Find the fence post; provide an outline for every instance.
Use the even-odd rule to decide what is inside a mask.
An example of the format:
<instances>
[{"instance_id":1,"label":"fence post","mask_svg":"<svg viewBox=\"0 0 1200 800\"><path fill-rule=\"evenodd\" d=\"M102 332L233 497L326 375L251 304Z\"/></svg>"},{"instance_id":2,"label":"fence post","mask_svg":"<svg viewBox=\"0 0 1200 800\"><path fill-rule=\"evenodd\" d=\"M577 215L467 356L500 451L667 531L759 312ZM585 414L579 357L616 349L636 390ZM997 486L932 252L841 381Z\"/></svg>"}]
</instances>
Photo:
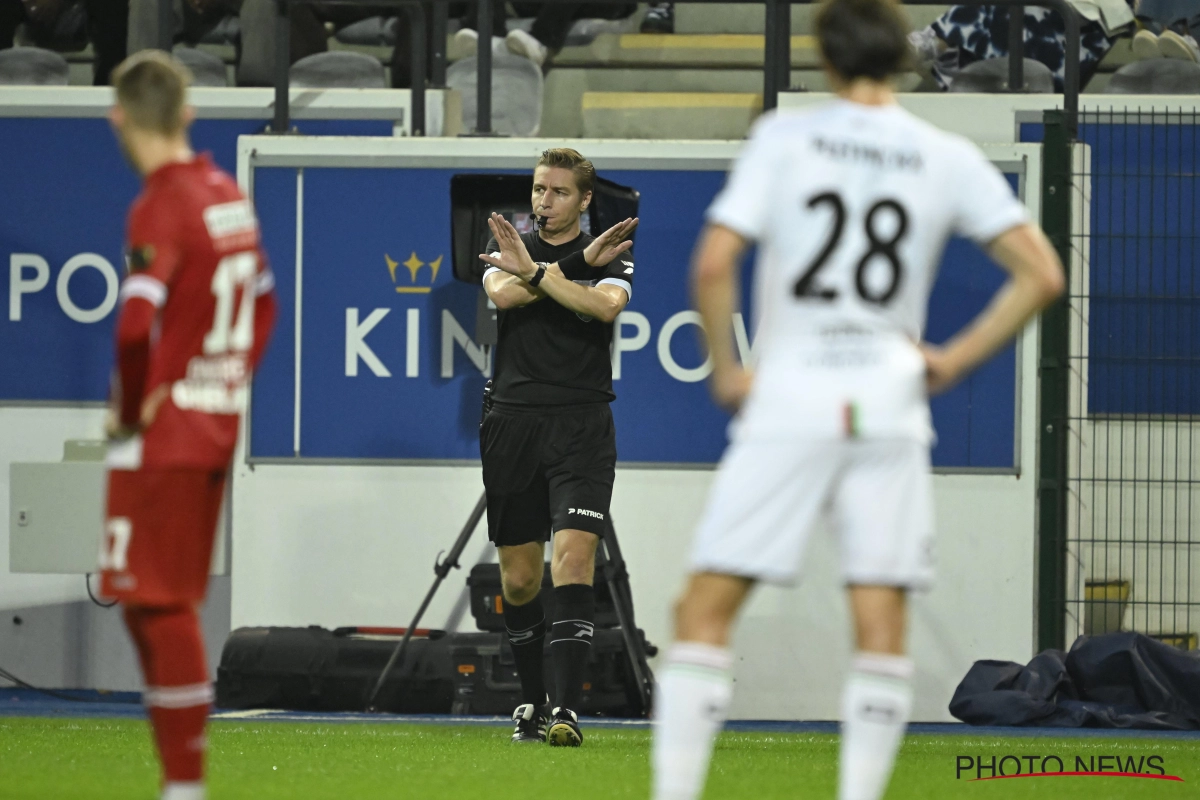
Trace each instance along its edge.
<instances>
[{"instance_id":1,"label":"fence post","mask_svg":"<svg viewBox=\"0 0 1200 800\"><path fill-rule=\"evenodd\" d=\"M1009 92L1025 92L1024 61L1024 18L1025 10L1024 6L1010 6L1008 10L1009 18L1008 64L1009 70Z\"/></svg>"},{"instance_id":2,"label":"fence post","mask_svg":"<svg viewBox=\"0 0 1200 800\"><path fill-rule=\"evenodd\" d=\"M764 112L774 109L777 105L777 97L779 89L778 79L779 46L780 42L777 32L779 24L779 13L782 0L765 0L764 18L765 22L764 29L763 75L764 89L762 103L762 108Z\"/></svg>"},{"instance_id":3,"label":"fence post","mask_svg":"<svg viewBox=\"0 0 1200 800\"><path fill-rule=\"evenodd\" d=\"M175 29L175 18L172 0L159 0L157 7L157 38L158 48L170 53L172 52Z\"/></svg>"},{"instance_id":4,"label":"fence post","mask_svg":"<svg viewBox=\"0 0 1200 800\"><path fill-rule=\"evenodd\" d=\"M288 133L290 112L289 106L290 62L290 0L277 0L276 5L274 46L275 50L275 102L274 115L271 132L278 134Z\"/></svg>"},{"instance_id":5,"label":"fence post","mask_svg":"<svg viewBox=\"0 0 1200 800\"><path fill-rule=\"evenodd\" d=\"M408 15L410 32L410 63L411 67L410 106L410 127L412 136L426 136L426 79L428 64L426 53L427 29L428 21L423 4L419 2L406 3L403 10Z\"/></svg>"},{"instance_id":6,"label":"fence post","mask_svg":"<svg viewBox=\"0 0 1200 800\"><path fill-rule=\"evenodd\" d=\"M779 70L775 88L777 92L784 92L789 90L791 86L791 9L792 0L783 0L779 5L777 13L777 20L778 28L776 34L778 38L775 69ZM778 103L778 98L776 94L776 106Z\"/></svg>"},{"instance_id":7,"label":"fence post","mask_svg":"<svg viewBox=\"0 0 1200 800\"><path fill-rule=\"evenodd\" d=\"M1038 650L1065 648L1067 510L1068 506L1069 384L1070 291L1042 314L1039 366L1038 460L1037 571L1037 604L1036 637ZM1073 137L1068 113L1054 109L1044 114L1042 210L1042 225L1068 273L1066 283L1070 287L1071 239L1071 147Z\"/></svg>"},{"instance_id":8,"label":"fence post","mask_svg":"<svg viewBox=\"0 0 1200 800\"><path fill-rule=\"evenodd\" d=\"M477 55L477 78L476 93L477 107L475 133L479 135L490 135L492 131L492 39L493 15L496 10L493 6L493 0L478 0L477 30L478 34Z\"/></svg>"},{"instance_id":9,"label":"fence post","mask_svg":"<svg viewBox=\"0 0 1200 800\"><path fill-rule=\"evenodd\" d=\"M431 5L430 23L431 29L431 71L430 78L432 86L439 88L446 88L446 50L448 19L448 7L446 3L434 1Z\"/></svg>"}]
</instances>

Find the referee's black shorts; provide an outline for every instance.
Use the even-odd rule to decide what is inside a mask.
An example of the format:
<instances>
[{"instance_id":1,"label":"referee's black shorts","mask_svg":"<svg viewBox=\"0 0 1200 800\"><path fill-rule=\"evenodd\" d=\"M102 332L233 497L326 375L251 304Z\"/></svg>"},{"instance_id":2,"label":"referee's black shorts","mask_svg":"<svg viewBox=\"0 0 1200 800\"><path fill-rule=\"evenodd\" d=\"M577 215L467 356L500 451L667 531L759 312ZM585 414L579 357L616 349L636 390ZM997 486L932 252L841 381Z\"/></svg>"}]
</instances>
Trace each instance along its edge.
<instances>
[{"instance_id":1,"label":"referee's black shorts","mask_svg":"<svg viewBox=\"0 0 1200 800\"><path fill-rule=\"evenodd\" d=\"M552 533L565 529L577 529L604 536L609 526L609 508L615 476L616 446L612 415L608 403L561 406L529 406L495 403L482 421L480 443L487 507L489 538L499 547L546 541Z\"/></svg>"}]
</instances>

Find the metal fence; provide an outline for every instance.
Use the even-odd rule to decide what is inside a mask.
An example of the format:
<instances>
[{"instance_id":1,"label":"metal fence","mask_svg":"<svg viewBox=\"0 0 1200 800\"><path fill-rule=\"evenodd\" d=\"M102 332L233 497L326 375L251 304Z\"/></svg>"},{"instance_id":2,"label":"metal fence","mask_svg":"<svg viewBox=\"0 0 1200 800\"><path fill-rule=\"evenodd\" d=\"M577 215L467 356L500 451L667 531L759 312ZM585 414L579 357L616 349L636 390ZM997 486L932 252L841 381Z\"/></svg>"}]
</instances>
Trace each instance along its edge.
<instances>
[{"instance_id":1,"label":"metal fence","mask_svg":"<svg viewBox=\"0 0 1200 800\"><path fill-rule=\"evenodd\" d=\"M431 25L429 77L434 87L444 87L446 71L445 49L448 0L277 0L276 30L275 113L271 132L286 133L289 129L289 103L288 82L290 28L288 18L292 6L315 3L380 6L395 6L409 17L411 26L410 57L412 64L412 134L424 135L425 124L426 58L426 25ZM1024 8L1028 5L1056 10L1065 20L1064 107L1070 125L1077 115L1080 86L1080 17L1066 0L959 0L958 5L1009 6L1009 85L1016 92L1024 91ZM735 2L765 5L763 86L763 110L776 108L778 93L790 87L791 58L791 0L687 0L693 3ZM490 47L477 47L476 135L492 135L492 55ZM490 31L499 0L479 0L477 26L480 31ZM595 3L621 5L628 0L591 0ZM935 0L922 0L908 5L941 5ZM534 0L538 2L563 2L559 0ZM160 0L165 6L171 0Z\"/></svg>"},{"instance_id":2,"label":"metal fence","mask_svg":"<svg viewBox=\"0 0 1200 800\"><path fill-rule=\"evenodd\" d=\"M1200 253L1200 150L1197 133L1200 113L1193 108L1175 111L1108 110L1084 112L1074 147L1047 127L1047 170L1069 175L1068 192L1058 199L1057 233L1065 229L1071 276L1067 301L1043 324L1043 425L1040 646L1065 646L1077 635L1133 630L1194 650L1200 621L1200 537L1192 534L1193 521L1200 521Z\"/></svg>"}]
</instances>

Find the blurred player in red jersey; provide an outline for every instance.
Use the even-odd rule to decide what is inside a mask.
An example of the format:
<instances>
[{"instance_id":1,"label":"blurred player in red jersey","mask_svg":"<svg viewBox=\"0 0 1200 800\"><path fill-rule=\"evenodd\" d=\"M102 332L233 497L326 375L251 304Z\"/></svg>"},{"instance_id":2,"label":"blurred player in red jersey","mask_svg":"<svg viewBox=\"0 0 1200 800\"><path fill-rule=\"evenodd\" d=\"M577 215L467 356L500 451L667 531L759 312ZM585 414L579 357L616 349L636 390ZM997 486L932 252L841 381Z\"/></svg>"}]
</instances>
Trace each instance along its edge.
<instances>
[{"instance_id":1,"label":"blurred player in red jersey","mask_svg":"<svg viewBox=\"0 0 1200 800\"><path fill-rule=\"evenodd\" d=\"M113 72L117 100L109 116L123 151L145 184L128 218L128 275L122 285L109 428L107 515L101 552L102 592L121 601L146 682L145 703L164 770L163 800L204 799L204 727L213 696L196 608L205 595L216 527L251 372L260 359L276 314L272 275L262 251L255 213L233 179L190 148L187 130L195 112L186 104L187 70L163 52L145 51L128 59Z\"/></svg>"}]
</instances>

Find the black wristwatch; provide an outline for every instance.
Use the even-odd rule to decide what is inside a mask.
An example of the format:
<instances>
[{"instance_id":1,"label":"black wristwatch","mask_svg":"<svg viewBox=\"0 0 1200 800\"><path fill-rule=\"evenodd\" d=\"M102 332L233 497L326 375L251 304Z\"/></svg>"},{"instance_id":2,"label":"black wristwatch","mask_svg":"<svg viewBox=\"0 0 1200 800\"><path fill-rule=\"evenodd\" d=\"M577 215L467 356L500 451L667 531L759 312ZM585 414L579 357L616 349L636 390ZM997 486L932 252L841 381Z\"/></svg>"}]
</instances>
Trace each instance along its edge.
<instances>
[{"instance_id":1,"label":"black wristwatch","mask_svg":"<svg viewBox=\"0 0 1200 800\"><path fill-rule=\"evenodd\" d=\"M537 269L533 277L527 281L531 287L537 287L545 276L546 272L546 262L537 262Z\"/></svg>"}]
</instances>

